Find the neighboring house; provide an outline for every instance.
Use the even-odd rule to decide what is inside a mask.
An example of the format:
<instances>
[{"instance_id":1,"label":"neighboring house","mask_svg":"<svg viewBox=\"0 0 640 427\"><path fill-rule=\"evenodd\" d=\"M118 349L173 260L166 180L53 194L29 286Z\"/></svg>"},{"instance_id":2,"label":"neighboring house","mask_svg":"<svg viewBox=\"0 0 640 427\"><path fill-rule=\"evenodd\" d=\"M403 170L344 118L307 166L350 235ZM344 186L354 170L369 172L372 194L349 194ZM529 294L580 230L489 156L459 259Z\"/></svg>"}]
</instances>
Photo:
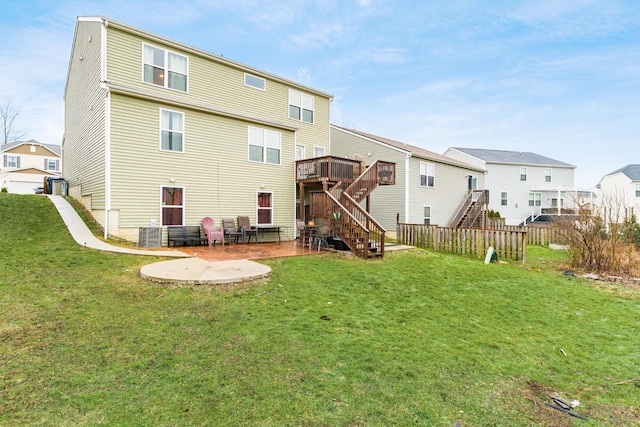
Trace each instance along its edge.
<instances>
[{"instance_id":1,"label":"neighboring house","mask_svg":"<svg viewBox=\"0 0 640 427\"><path fill-rule=\"evenodd\" d=\"M609 211L608 215L613 215L618 216L617 220L620 222L634 214L637 221L640 222L640 164L631 164L605 175L599 182L597 187L600 191L601 197L601 205Z\"/></svg>"},{"instance_id":2,"label":"neighboring house","mask_svg":"<svg viewBox=\"0 0 640 427\"><path fill-rule=\"evenodd\" d=\"M35 187L43 187L45 177L59 177L61 169L61 146L51 144L43 144L35 140L12 142L0 147L0 153L2 160L0 167L0 188L6 188L9 193L28 194L34 194Z\"/></svg>"},{"instance_id":3,"label":"neighboring house","mask_svg":"<svg viewBox=\"0 0 640 427\"><path fill-rule=\"evenodd\" d=\"M222 217L249 216L252 224L291 226L290 238L295 226L297 195L294 172L295 160L327 154L329 150L329 106L331 95L205 51L102 17L78 17L76 25L65 90L65 134L63 142L63 177L68 183L70 195L83 203L105 229L105 234L137 242L140 226L198 225L208 215L220 226Z\"/></svg>"},{"instance_id":4,"label":"neighboring house","mask_svg":"<svg viewBox=\"0 0 640 427\"><path fill-rule=\"evenodd\" d=\"M361 160L370 165L375 159L396 162L396 182L394 186L381 187L370 197L370 213L388 230L395 230L397 215L400 222L449 226L461 205L471 190L481 190L485 188L485 173L483 169L412 145L355 130L331 125L331 152L333 156Z\"/></svg>"},{"instance_id":5,"label":"neighboring house","mask_svg":"<svg viewBox=\"0 0 640 427\"><path fill-rule=\"evenodd\" d=\"M583 194L575 191L574 180L575 166L530 152L524 152L484 149L452 147L443 154L447 157L472 164L487 171L485 187L490 192L489 209L499 212L507 225L519 225L536 219L544 213L549 215L567 213L572 210L576 196Z\"/></svg>"}]
</instances>

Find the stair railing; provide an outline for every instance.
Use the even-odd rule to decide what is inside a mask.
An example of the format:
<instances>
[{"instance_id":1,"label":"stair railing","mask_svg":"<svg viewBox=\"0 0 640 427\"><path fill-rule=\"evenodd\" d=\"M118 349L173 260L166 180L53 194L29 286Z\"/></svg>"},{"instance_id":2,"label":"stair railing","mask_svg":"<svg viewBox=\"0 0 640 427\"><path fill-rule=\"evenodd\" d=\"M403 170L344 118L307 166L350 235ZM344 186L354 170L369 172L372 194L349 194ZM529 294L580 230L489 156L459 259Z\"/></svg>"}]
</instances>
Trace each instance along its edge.
<instances>
[{"instance_id":1,"label":"stair railing","mask_svg":"<svg viewBox=\"0 0 640 427\"><path fill-rule=\"evenodd\" d=\"M471 190L467 195L465 199L464 199L450 224L450 227L457 228L471 228L478 219L483 213L485 209L485 205L488 201L488 190Z\"/></svg>"}]
</instances>

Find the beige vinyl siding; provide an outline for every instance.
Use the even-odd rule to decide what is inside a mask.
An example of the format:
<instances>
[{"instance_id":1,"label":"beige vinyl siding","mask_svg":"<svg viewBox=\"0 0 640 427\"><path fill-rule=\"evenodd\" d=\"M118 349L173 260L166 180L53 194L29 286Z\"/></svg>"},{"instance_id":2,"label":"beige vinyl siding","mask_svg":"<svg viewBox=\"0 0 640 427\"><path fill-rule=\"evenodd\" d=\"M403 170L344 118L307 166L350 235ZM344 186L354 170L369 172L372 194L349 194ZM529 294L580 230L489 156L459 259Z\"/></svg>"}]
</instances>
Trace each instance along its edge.
<instances>
[{"instance_id":1,"label":"beige vinyl siding","mask_svg":"<svg viewBox=\"0 0 640 427\"><path fill-rule=\"evenodd\" d=\"M91 209L104 209L105 141L105 91L99 87L101 75L101 25L96 22L78 22L70 64L69 75L64 97L65 107L65 136L62 148L63 152L62 175L71 187L81 186L81 195L91 197Z\"/></svg>"},{"instance_id":2,"label":"beige vinyl siding","mask_svg":"<svg viewBox=\"0 0 640 427\"><path fill-rule=\"evenodd\" d=\"M248 127L257 125L243 121L187 109L183 110L172 107L164 108L184 112L184 153L159 150L159 121L161 104L120 95L114 95L112 101L112 208L120 211L120 228L148 226L153 219L160 225L160 187L165 186L179 186L185 188L186 225L199 225L204 216L211 216L218 224L223 216L235 218L239 215L248 215L255 224L256 218L256 192L261 191L274 191L274 223L280 225L292 225L294 220L294 191L293 180L294 132L264 127L281 133L281 165L262 164L248 161ZM134 135L130 132L132 128L136 130Z\"/></svg>"},{"instance_id":3,"label":"beige vinyl siding","mask_svg":"<svg viewBox=\"0 0 640 427\"><path fill-rule=\"evenodd\" d=\"M266 79L266 91L261 91L244 85L244 74L246 70L217 61L211 57L197 54L165 44L158 40L150 40L117 28L109 27L108 66L108 80L115 83L154 92L164 96L172 96L184 102L194 102L208 105L215 109L222 109L241 114L278 121L290 126L294 126L300 129L297 136L299 144L323 146L329 152L329 98L271 79L266 75L262 75L253 71L248 72ZM188 57L188 89L186 93L142 82L142 50L143 42ZM289 88L314 96L314 123L310 124L288 118L288 92Z\"/></svg>"},{"instance_id":4,"label":"beige vinyl siding","mask_svg":"<svg viewBox=\"0 0 640 427\"><path fill-rule=\"evenodd\" d=\"M381 144L369 141L363 138L340 130L335 128L331 128L331 137L332 155L339 157L344 157L355 159L356 155L363 156L368 167L376 160L382 160L396 163L396 186L380 186L374 190L370 196L370 213L385 229L390 231L395 230L396 216L399 212L401 220L404 218L405 203L404 184L406 153L400 151ZM363 208L366 202L362 202Z\"/></svg>"}]
</instances>

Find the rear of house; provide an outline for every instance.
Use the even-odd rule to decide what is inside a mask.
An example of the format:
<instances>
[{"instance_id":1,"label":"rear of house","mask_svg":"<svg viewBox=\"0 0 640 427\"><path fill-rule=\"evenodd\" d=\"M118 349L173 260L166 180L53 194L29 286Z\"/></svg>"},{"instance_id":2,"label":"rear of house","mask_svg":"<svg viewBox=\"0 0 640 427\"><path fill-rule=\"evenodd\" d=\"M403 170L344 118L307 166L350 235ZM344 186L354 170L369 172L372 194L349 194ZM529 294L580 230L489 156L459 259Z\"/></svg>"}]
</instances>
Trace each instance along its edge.
<instances>
[{"instance_id":1,"label":"rear of house","mask_svg":"<svg viewBox=\"0 0 640 427\"><path fill-rule=\"evenodd\" d=\"M69 182L69 194L83 202L105 229L105 234L137 242L139 227L179 225L197 225L208 215L220 226L222 217L249 216L252 223L295 227L296 199L294 169L296 154L329 150L329 106L331 95L154 34L100 17L80 17L77 22L65 92L65 137L63 143L64 168L63 177Z\"/></svg>"},{"instance_id":2,"label":"rear of house","mask_svg":"<svg viewBox=\"0 0 640 427\"><path fill-rule=\"evenodd\" d=\"M601 196L599 202L607 219L619 222L635 217L636 221L640 223L640 164L629 164L602 177L597 186Z\"/></svg>"},{"instance_id":3,"label":"rear of house","mask_svg":"<svg viewBox=\"0 0 640 427\"><path fill-rule=\"evenodd\" d=\"M407 223L449 226L462 202L471 190L479 190L484 188L484 170L415 146L353 129L331 125L331 151L334 156L360 160L370 165L374 160L383 160L396 163L396 185L382 187L372 194L370 204L371 214L388 230L395 230L396 220Z\"/></svg>"}]
</instances>

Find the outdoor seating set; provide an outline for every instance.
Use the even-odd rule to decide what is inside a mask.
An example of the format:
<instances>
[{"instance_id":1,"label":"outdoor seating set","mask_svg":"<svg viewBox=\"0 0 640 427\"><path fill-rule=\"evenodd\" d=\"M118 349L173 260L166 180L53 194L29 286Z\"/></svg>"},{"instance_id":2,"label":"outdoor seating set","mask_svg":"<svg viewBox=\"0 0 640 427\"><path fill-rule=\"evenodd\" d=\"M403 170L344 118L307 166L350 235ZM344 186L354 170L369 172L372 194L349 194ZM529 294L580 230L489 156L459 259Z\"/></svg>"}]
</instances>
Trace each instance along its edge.
<instances>
[{"instance_id":1,"label":"outdoor seating set","mask_svg":"<svg viewBox=\"0 0 640 427\"><path fill-rule=\"evenodd\" d=\"M228 245L233 240L236 244L239 240L243 243L250 243L252 237L258 242L258 228L251 225L250 220L248 216L238 216L237 225L233 218L223 218L221 227L215 226L214 220L209 217L205 217L202 221L202 227L198 226L171 226L167 227L167 232L168 246L185 245L193 246L198 245L202 245L215 246L215 242L219 240L224 246L226 238Z\"/></svg>"},{"instance_id":2,"label":"outdoor seating set","mask_svg":"<svg viewBox=\"0 0 640 427\"><path fill-rule=\"evenodd\" d=\"M332 236L330 224L326 223L322 225L315 225L312 221L308 224L301 220L297 220L297 226L299 233L300 242L303 247L308 245L310 249L317 246L319 252L322 246L327 247L329 246L328 239Z\"/></svg>"}]
</instances>

